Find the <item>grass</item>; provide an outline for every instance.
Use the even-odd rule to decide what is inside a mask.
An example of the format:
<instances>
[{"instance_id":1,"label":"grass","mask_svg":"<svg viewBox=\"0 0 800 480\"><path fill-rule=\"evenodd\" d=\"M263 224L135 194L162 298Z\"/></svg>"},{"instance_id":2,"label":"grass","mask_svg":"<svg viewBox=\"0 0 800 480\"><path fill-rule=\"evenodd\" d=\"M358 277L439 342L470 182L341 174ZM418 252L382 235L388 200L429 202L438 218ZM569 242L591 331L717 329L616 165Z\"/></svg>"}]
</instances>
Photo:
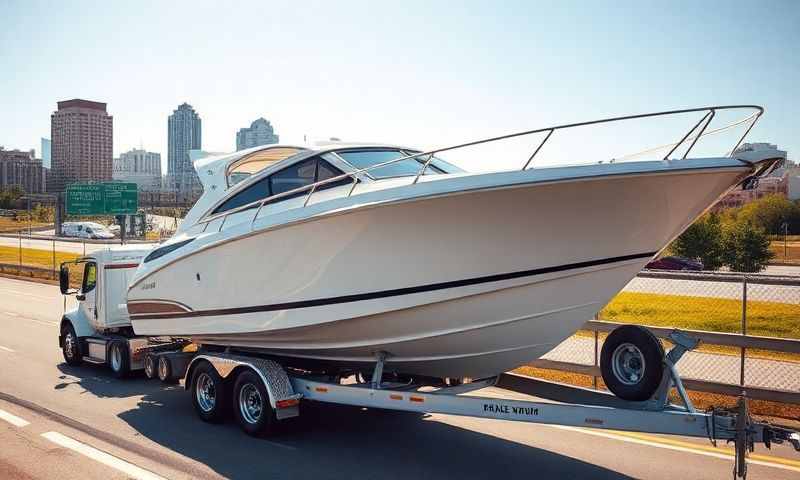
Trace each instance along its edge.
<instances>
[{"instance_id":1,"label":"grass","mask_svg":"<svg viewBox=\"0 0 800 480\"><path fill-rule=\"evenodd\" d=\"M22 255L21 257L23 265L34 266L53 269L53 250L46 250L27 248L22 248ZM20 251L19 247L7 246L0 246L0 263L16 265L20 263ZM56 269L61 262L74 260L79 256L78 254L55 251L55 261Z\"/></svg>"},{"instance_id":2,"label":"grass","mask_svg":"<svg viewBox=\"0 0 800 480\"><path fill-rule=\"evenodd\" d=\"M27 230L29 226L36 227L49 225L46 223L39 222L35 222L30 223L30 224L26 221L19 222L10 217L0 217L0 232L11 232L15 233L21 230Z\"/></svg>"},{"instance_id":3,"label":"grass","mask_svg":"<svg viewBox=\"0 0 800 480\"><path fill-rule=\"evenodd\" d=\"M740 300L732 299L629 292L621 292L600 313L600 318L611 321L659 326L732 333L741 332L741 318L742 306ZM800 339L800 303L782 303L748 300L747 311L747 324L748 334L760 336Z\"/></svg>"}]
</instances>

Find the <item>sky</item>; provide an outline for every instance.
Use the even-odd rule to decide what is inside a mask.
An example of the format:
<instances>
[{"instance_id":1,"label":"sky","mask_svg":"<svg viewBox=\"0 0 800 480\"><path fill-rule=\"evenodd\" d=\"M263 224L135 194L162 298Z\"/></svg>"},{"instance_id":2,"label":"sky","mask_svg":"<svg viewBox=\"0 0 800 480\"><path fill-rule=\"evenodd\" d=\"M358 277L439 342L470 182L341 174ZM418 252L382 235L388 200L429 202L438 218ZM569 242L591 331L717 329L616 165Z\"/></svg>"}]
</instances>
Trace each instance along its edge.
<instances>
[{"instance_id":1,"label":"sky","mask_svg":"<svg viewBox=\"0 0 800 480\"><path fill-rule=\"evenodd\" d=\"M767 110L747 140L776 143L795 159L800 158L800 1L559 1L450 2L444 1L231 2L37 1L0 0L0 146L40 150L40 137L50 137L50 116L59 100L78 98L106 102L114 121L114 154L140 147L161 153L166 174L167 118L180 103L189 102L202 117L204 151L235 151L235 132L261 116L270 120L284 143L332 137L434 148L512 132L628 114L726 104L759 104ZM536 158L536 164L581 163L615 157L679 139L700 117L683 117L668 122L557 132ZM521 166L539 141L527 138L448 154L444 157L474 171ZM708 141L701 153L723 153L739 139L729 131ZM714 121L725 122L748 114L740 111L736 117L720 113Z\"/></svg>"}]
</instances>

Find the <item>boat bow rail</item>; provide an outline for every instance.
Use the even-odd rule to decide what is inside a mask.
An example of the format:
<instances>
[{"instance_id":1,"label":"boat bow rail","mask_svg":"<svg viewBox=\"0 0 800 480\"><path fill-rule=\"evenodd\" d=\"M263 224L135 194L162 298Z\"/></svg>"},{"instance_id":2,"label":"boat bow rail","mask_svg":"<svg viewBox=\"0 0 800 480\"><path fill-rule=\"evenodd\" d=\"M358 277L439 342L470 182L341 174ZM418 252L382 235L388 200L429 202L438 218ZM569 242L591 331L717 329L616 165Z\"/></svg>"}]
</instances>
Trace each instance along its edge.
<instances>
[{"instance_id":1,"label":"boat bow rail","mask_svg":"<svg viewBox=\"0 0 800 480\"><path fill-rule=\"evenodd\" d=\"M688 109L674 110L607 118L559 125L502 135L408 155L352 171L264 198L217 214L207 214L196 223L207 228L209 223L222 218L219 229L221 231L228 216L250 209L257 208L251 222L251 227L265 205L305 193L303 206L307 206L314 193L321 187L348 179L353 183L346 197L352 196L360 176L395 163L411 159L419 161L422 165L411 181L413 186L427 170L437 154L517 138L539 134L546 134L524 163L521 170L527 170L539 152L556 131L615 122L694 113L705 113L677 142L662 145L626 156L626 158L670 148L662 160L668 160L682 145L691 142L681 158L685 160L700 138L742 125L747 125L744 132L726 156L731 156L741 144L764 112L764 108L757 105L720 105ZM751 112L743 118L712 130L708 130L718 111L726 110L745 110ZM758 173L763 175L768 169L762 169ZM742 161L747 164L751 162Z\"/></svg>"}]
</instances>

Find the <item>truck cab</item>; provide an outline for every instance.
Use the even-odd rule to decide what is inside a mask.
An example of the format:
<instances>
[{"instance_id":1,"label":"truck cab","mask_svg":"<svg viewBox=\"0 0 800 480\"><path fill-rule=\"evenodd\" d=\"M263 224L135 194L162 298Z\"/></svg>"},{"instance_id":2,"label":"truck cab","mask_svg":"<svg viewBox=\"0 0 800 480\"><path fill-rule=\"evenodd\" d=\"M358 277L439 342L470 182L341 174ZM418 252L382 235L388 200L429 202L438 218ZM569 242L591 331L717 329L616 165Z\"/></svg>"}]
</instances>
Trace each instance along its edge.
<instances>
[{"instance_id":1,"label":"truck cab","mask_svg":"<svg viewBox=\"0 0 800 480\"><path fill-rule=\"evenodd\" d=\"M133 370L143 368L142 360L135 354L138 347L148 344L146 337L137 337L132 328L126 305L126 293L129 282L142 260L151 250L150 246L144 248L140 245L122 245L96 252L71 262L61 263L59 279L62 294L75 296L78 305L64 313L60 325L59 345L68 364L77 365L83 362L109 365L116 374L122 376Z\"/></svg>"}]
</instances>

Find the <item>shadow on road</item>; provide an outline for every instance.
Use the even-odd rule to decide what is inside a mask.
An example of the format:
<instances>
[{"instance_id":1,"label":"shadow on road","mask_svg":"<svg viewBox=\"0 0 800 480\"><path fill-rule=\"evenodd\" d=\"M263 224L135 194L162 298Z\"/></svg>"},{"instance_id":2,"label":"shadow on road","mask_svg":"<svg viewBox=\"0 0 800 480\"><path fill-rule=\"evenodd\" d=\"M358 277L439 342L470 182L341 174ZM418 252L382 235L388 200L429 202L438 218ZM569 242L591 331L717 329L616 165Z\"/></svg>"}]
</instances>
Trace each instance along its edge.
<instances>
[{"instance_id":1,"label":"shadow on road","mask_svg":"<svg viewBox=\"0 0 800 480\"><path fill-rule=\"evenodd\" d=\"M54 388L67 388L71 381L98 397L114 397L143 396L136 408L117 415L142 435L170 450L201 463L223 477L240 479L259 478L501 478L630 478L616 472L566 456L433 420L425 415L306 402L301 405L301 416L290 421L280 436L262 439L249 437L239 430L233 419L219 425L203 423L196 417L189 396L181 386L168 386L139 377L122 381L114 379L106 370L90 367L70 367L62 364L58 368L65 374L64 382ZM561 435L554 428L551 435ZM545 428L532 425L523 428Z\"/></svg>"}]
</instances>

